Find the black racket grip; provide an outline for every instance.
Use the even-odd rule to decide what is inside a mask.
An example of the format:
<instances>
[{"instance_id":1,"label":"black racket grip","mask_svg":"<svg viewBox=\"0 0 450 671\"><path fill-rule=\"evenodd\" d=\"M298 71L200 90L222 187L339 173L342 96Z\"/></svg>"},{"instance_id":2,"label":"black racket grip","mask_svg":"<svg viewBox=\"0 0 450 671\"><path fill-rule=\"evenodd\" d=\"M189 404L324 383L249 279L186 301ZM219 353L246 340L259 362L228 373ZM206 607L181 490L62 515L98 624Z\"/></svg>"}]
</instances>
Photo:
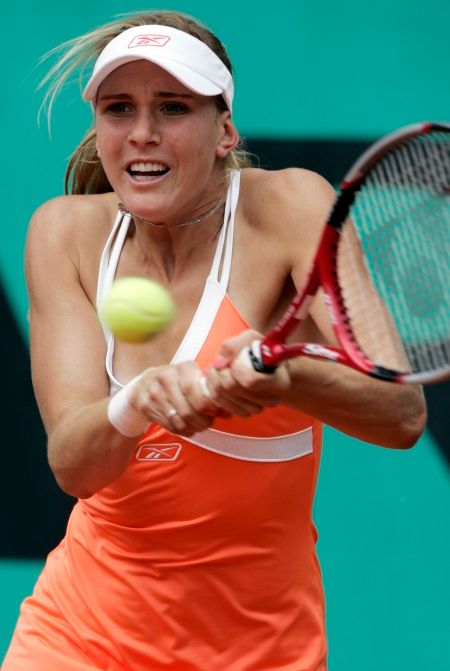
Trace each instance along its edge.
<instances>
[{"instance_id":1,"label":"black racket grip","mask_svg":"<svg viewBox=\"0 0 450 671\"><path fill-rule=\"evenodd\" d=\"M261 352L261 340L254 340L251 344L240 352L238 359L240 361L257 372L265 374L273 374L276 370L278 366L272 365L268 365L264 363Z\"/></svg>"}]
</instances>

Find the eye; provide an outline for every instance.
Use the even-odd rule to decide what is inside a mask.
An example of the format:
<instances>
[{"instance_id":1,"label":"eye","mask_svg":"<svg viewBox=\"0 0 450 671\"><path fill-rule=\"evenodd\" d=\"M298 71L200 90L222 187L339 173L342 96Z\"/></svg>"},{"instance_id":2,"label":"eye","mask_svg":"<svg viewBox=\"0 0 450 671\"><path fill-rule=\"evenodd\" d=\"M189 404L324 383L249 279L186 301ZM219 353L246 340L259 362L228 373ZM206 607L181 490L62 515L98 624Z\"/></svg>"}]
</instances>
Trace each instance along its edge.
<instances>
[{"instance_id":1,"label":"eye","mask_svg":"<svg viewBox=\"0 0 450 671\"><path fill-rule=\"evenodd\" d=\"M179 102L167 102L162 105L161 109L164 113L168 115L173 116L181 115L187 112L188 108L186 104Z\"/></svg>"},{"instance_id":2,"label":"eye","mask_svg":"<svg viewBox=\"0 0 450 671\"><path fill-rule=\"evenodd\" d=\"M114 102L109 104L105 107L105 111L113 114L120 115L130 112L132 109L130 104L122 102Z\"/></svg>"}]
</instances>

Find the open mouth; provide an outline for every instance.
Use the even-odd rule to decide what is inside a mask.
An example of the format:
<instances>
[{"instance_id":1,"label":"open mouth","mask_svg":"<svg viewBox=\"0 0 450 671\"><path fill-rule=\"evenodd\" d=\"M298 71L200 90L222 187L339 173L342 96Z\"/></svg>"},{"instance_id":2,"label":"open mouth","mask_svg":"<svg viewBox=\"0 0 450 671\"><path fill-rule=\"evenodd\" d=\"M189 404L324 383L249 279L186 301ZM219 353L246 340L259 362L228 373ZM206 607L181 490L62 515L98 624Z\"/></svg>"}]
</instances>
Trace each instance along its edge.
<instances>
[{"instance_id":1,"label":"open mouth","mask_svg":"<svg viewBox=\"0 0 450 671\"><path fill-rule=\"evenodd\" d=\"M127 169L128 174L134 179L139 180L144 180L150 178L160 177L168 173L170 169L164 164L152 162L134 162Z\"/></svg>"}]
</instances>

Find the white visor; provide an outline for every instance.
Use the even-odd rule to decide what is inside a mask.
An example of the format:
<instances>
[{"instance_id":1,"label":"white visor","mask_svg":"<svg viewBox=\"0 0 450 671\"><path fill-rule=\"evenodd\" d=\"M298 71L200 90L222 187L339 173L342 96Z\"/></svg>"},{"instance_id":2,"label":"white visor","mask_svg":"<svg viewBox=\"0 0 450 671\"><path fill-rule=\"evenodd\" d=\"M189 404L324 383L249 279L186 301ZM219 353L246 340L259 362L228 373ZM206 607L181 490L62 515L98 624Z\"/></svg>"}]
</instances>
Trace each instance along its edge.
<instances>
[{"instance_id":1,"label":"white visor","mask_svg":"<svg viewBox=\"0 0 450 671\"><path fill-rule=\"evenodd\" d=\"M161 25L147 25L134 27L124 31L109 42L97 59L92 75L82 95L85 100L94 101L100 84L114 70L124 64L136 60L147 60L158 65L173 76L192 91L205 96L222 95L227 107L231 112L234 89L233 80L231 74L223 62L206 44L184 31Z\"/></svg>"}]
</instances>

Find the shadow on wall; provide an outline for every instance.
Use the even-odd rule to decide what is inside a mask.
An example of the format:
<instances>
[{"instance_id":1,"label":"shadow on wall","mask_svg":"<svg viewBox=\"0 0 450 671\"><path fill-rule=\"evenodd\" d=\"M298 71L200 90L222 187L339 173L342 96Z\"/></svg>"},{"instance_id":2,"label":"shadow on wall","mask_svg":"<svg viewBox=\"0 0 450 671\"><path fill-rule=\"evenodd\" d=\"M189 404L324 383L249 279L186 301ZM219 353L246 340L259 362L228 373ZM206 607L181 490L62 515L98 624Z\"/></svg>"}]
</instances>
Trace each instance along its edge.
<instances>
[{"instance_id":1,"label":"shadow on wall","mask_svg":"<svg viewBox=\"0 0 450 671\"><path fill-rule=\"evenodd\" d=\"M3 438L2 453L2 477L0 513L0 557L16 557L29 558L45 556L59 541L64 533L68 515L75 501L59 489L48 466L46 455L46 439L32 390L28 351L3 293L0 288L1 350L3 354L3 393L1 401L1 421Z\"/></svg>"}]
</instances>

